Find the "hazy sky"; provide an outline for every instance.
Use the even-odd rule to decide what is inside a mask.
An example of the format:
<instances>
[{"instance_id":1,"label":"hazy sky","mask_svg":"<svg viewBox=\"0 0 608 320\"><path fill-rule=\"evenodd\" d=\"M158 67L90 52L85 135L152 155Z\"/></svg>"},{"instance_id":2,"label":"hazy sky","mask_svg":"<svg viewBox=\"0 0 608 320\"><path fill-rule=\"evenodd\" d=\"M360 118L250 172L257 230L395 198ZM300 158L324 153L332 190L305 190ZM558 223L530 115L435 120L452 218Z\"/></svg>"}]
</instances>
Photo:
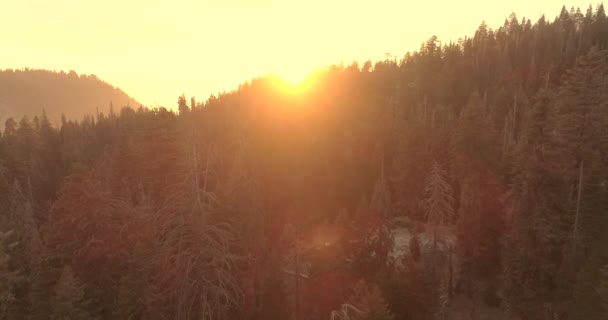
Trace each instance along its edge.
<instances>
[{"instance_id":1,"label":"hazy sky","mask_svg":"<svg viewBox=\"0 0 608 320\"><path fill-rule=\"evenodd\" d=\"M558 14L562 5L588 7L590 1L526 0L491 1L487 0L432 1L386 0L359 1L355 0L165 0L102 0L0 0L0 69L25 67L75 71L94 75L118 87L145 105L162 105L174 108L178 96L183 92L188 96L194 95L201 100L216 92L234 89L240 83L253 77L273 72L292 78L305 74L317 67L334 63L382 59L386 51L401 56L408 51L418 49L421 43L434 34L444 41L455 40L464 35L471 35L484 19L491 28L499 27L511 12L535 20L544 12L552 19Z\"/></svg>"}]
</instances>

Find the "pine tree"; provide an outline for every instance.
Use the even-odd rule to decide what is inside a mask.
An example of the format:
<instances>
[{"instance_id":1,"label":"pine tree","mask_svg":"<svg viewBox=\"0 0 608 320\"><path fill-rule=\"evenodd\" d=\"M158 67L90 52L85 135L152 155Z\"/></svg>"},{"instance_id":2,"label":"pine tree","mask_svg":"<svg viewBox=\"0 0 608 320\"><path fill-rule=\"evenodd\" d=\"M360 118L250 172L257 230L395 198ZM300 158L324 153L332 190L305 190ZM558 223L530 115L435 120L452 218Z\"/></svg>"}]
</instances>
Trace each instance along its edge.
<instances>
[{"instance_id":1,"label":"pine tree","mask_svg":"<svg viewBox=\"0 0 608 320\"><path fill-rule=\"evenodd\" d=\"M14 232L9 230L10 231L0 231L0 318L10 320L19 318L17 306L17 291L18 287L23 280L23 274L18 270L14 270L11 266L11 250L19 244L12 239Z\"/></svg>"},{"instance_id":2,"label":"pine tree","mask_svg":"<svg viewBox=\"0 0 608 320\"><path fill-rule=\"evenodd\" d=\"M554 119L554 139L559 143L557 169L562 176L566 185L577 192L569 195L570 204L572 212L572 239L576 248L580 245L588 246L591 238L597 239L601 231L593 228L599 226L604 226L599 216L606 208L603 199L605 192L602 188L598 188L602 180L607 178L604 157L599 151L608 148L608 132L606 128L608 121L607 95L608 83L605 79L608 75L608 52L604 51L592 50L589 54L579 59L576 67L564 83L556 99L556 115ZM585 240L586 232L592 232L588 236Z\"/></svg>"},{"instance_id":3,"label":"pine tree","mask_svg":"<svg viewBox=\"0 0 608 320\"><path fill-rule=\"evenodd\" d=\"M555 128L553 132L557 146L554 160L556 172L560 175L564 189L563 198L567 213L562 218L563 223L570 227L566 230L568 244L566 262L574 268L570 270L576 274L574 282L561 282L565 288L573 287L573 310L584 312L589 319L600 315L602 308L593 279L599 278L599 271L608 261L605 249L606 233L608 222L605 213L608 208L608 191L604 184L608 179L606 155L599 151L608 148L608 102L606 93L608 89L608 52L592 49L589 53L579 59L576 66L565 80L556 98L556 112L553 121Z\"/></svg>"},{"instance_id":4,"label":"pine tree","mask_svg":"<svg viewBox=\"0 0 608 320\"><path fill-rule=\"evenodd\" d=\"M393 247L394 243L389 221L377 212L372 210L372 207L364 197L359 203L359 205L354 215L353 232L353 237L346 249L346 253L353 264L355 269L362 274L369 275L373 275L386 265L388 256ZM375 194L376 201L387 198L382 194ZM381 208L377 202L375 204L376 208ZM381 187L379 192L386 189Z\"/></svg>"},{"instance_id":5,"label":"pine tree","mask_svg":"<svg viewBox=\"0 0 608 320\"><path fill-rule=\"evenodd\" d=\"M560 230L559 217L562 212L559 201L559 181L551 167L549 160L553 151L549 120L554 112L553 103L553 96L549 90L543 90L538 95L531 108L527 110L524 118L522 134L515 151L513 170L513 184L506 198L507 229L505 249L503 256L503 282L507 309L511 313L539 318L542 313L537 306L548 304L555 292L546 285L555 286L555 275L558 271L560 260L556 261L554 256L547 254L561 249L559 241L564 236Z\"/></svg>"},{"instance_id":6,"label":"pine tree","mask_svg":"<svg viewBox=\"0 0 608 320\"><path fill-rule=\"evenodd\" d=\"M466 176L471 170L471 166L481 163L490 168L494 168L498 167L498 152L495 148L493 141L497 141L496 131L494 127L490 113L486 109L485 103L478 93L474 92L470 97L460 114L454 140L457 153L454 154L455 166L458 170L458 176Z\"/></svg>"},{"instance_id":7,"label":"pine tree","mask_svg":"<svg viewBox=\"0 0 608 320\"><path fill-rule=\"evenodd\" d=\"M392 209L391 196L390 191L388 188L387 181L384 170L384 165L382 168L380 175L377 179L374 188L370 204L370 209L372 213L378 215L384 221L388 222L393 218Z\"/></svg>"},{"instance_id":8,"label":"pine tree","mask_svg":"<svg viewBox=\"0 0 608 320\"><path fill-rule=\"evenodd\" d=\"M242 292L237 279L238 266L237 262L239 258L234 251L235 237L233 225L218 214L225 209L216 192L211 191L210 179L215 169L212 161L216 155L210 146L204 153L197 149L198 143L186 135L177 165L177 172L183 179L171 188L170 193L162 204L158 212L160 221L164 221L158 236L162 240L155 257L152 291L156 298L148 311L151 314L159 314L175 319L189 319L196 317L203 319L214 319L227 317L232 307L238 305L242 298Z\"/></svg>"},{"instance_id":9,"label":"pine tree","mask_svg":"<svg viewBox=\"0 0 608 320\"><path fill-rule=\"evenodd\" d=\"M92 319L87 311L87 303L84 291L84 286L81 284L72 270L69 266L65 266L62 271L60 277L55 285L51 299L51 306L52 310L49 319L56 320L72 319L76 320L80 319L87 320Z\"/></svg>"},{"instance_id":10,"label":"pine tree","mask_svg":"<svg viewBox=\"0 0 608 320\"><path fill-rule=\"evenodd\" d=\"M424 219L424 215L417 204L424 198L424 188L420 188L418 181L424 181L426 173L429 167L431 155L431 151L428 147L428 142L425 138L426 129L420 121L407 121L401 116L396 120L398 124L396 127L397 135L395 141L393 163L390 178L395 195L395 215L399 216L403 215L415 220L420 221Z\"/></svg>"},{"instance_id":11,"label":"pine tree","mask_svg":"<svg viewBox=\"0 0 608 320\"><path fill-rule=\"evenodd\" d=\"M150 289L148 280L149 272L149 259L146 259L146 255L140 253L133 256L130 268L121 278L118 288L118 292L115 298L112 312L112 316L116 319L142 319L145 313L147 291Z\"/></svg>"},{"instance_id":12,"label":"pine tree","mask_svg":"<svg viewBox=\"0 0 608 320\"><path fill-rule=\"evenodd\" d=\"M190 110L190 108L188 107L186 98L184 94L182 94L182 95L178 97L178 102L177 100L178 106L178 111L180 115L184 115L188 113Z\"/></svg>"},{"instance_id":13,"label":"pine tree","mask_svg":"<svg viewBox=\"0 0 608 320\"><path fill-rule=\"evenodd\" d=\"M426 210L427 223L430 227L432 231L433 243L433 250L436 251L438 242L443 242L444 238L443 235L446 229L440 230L452 223L454 218L453 199L453 192L451 187L447 180L447 173L441 167L438 162L434 161L431 170L426 187L426 198L423 202L423 205Z\"/></svg>"},{"instance_id":14,"label":"pine tree","mask_svg":"<svg viewBox=\"0 0 608 320\"><path fill-rule=\"evenodd\" d=\"M191 110L195 110L196 108L196 100L194 96L192 98L191 96L190 102L190 106Z\"/></svg>"}]
</instances>

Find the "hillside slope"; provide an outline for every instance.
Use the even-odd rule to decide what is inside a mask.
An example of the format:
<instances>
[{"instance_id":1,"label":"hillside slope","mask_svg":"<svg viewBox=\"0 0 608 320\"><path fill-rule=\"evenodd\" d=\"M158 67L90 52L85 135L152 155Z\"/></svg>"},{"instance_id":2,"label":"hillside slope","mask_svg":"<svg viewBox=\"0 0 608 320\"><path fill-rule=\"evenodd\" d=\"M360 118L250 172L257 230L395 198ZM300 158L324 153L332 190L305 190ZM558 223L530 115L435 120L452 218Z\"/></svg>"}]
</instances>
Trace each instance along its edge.
<instances>
[{"instance_id":1,"label":"hillside slope","mask_svg":"<svg viewBox=\"0 0 608 320\"><path fill-rule=\"evenodd\" d=\"M94 75L79 75L72 70L68 73L43 70L26 69L20 70L0 70L0 121L3 122L10 117L20 118L25 115L30 117L41 114L43 108L53 123L57 122L64 113L68 119L78 119L87 114L95 114L97 110L102 111L107 111L111 102L115 107L130 106L134 107L141 105L121 90L99 79Z\"/></svg>"}]
</instances>

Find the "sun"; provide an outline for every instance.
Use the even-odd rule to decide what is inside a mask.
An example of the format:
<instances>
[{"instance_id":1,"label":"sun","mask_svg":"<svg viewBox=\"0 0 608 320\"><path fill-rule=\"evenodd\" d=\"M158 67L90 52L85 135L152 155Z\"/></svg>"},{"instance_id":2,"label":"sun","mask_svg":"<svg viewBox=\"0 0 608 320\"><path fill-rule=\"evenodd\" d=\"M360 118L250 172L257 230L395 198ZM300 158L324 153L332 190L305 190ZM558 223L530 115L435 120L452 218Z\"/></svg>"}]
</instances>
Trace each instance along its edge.
<instances>
[{"instance_id":1,"label":"sun","mask_svg":"<svg viewBox=\"0 0 608 320\"><path fill-rule=\"evenodd\" d=\"M275 74L276 85L283 91L290 94L301 94L307 91L310 87L314 80L312 79L314 78L313 73L309 72L298 72L294 71L286 72L283 71Z\"/></svg>"},{"instance_id":2,"label":"sun","mask_svg":"<svg viewBox=\"0 0 608 320\"><path fill-rule=\"evenodd\" d=\"M309 73L301 71L289 70L291 71L284 71L279 73L279 78L280 76L281 80L288 84L292 86L298 86L302 84L306 79Z\"/></svg>"}]
</instances>

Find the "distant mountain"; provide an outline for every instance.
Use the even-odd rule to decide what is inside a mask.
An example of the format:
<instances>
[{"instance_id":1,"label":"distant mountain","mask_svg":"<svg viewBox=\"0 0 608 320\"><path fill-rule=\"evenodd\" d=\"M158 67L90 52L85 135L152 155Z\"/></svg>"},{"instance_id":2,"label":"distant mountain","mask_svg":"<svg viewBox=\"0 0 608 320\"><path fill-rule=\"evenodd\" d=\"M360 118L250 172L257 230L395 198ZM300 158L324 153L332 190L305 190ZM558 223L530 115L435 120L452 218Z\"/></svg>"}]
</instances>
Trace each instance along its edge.
<instances>
[{"instance_id":1,"label":"distant mountain","mask_svg":"<svg viewBox=\"0 0 608 320\"><path fill-rule=\"evenodd\" d=\"M107 113L111 103L116 109L128 105L135 107L141 105L121 90L101 80L94 75L79 75L74 71L67 72L59 71L37 70L25 68L21 70L0 70L0 128L8 117L20 118L25 115L31 117L41 114L44 109L53 124L60 120L61 115L65 114L68 119L78 119L88 114L94 114L98 111Z\"/></svg>"}]
</instances>

